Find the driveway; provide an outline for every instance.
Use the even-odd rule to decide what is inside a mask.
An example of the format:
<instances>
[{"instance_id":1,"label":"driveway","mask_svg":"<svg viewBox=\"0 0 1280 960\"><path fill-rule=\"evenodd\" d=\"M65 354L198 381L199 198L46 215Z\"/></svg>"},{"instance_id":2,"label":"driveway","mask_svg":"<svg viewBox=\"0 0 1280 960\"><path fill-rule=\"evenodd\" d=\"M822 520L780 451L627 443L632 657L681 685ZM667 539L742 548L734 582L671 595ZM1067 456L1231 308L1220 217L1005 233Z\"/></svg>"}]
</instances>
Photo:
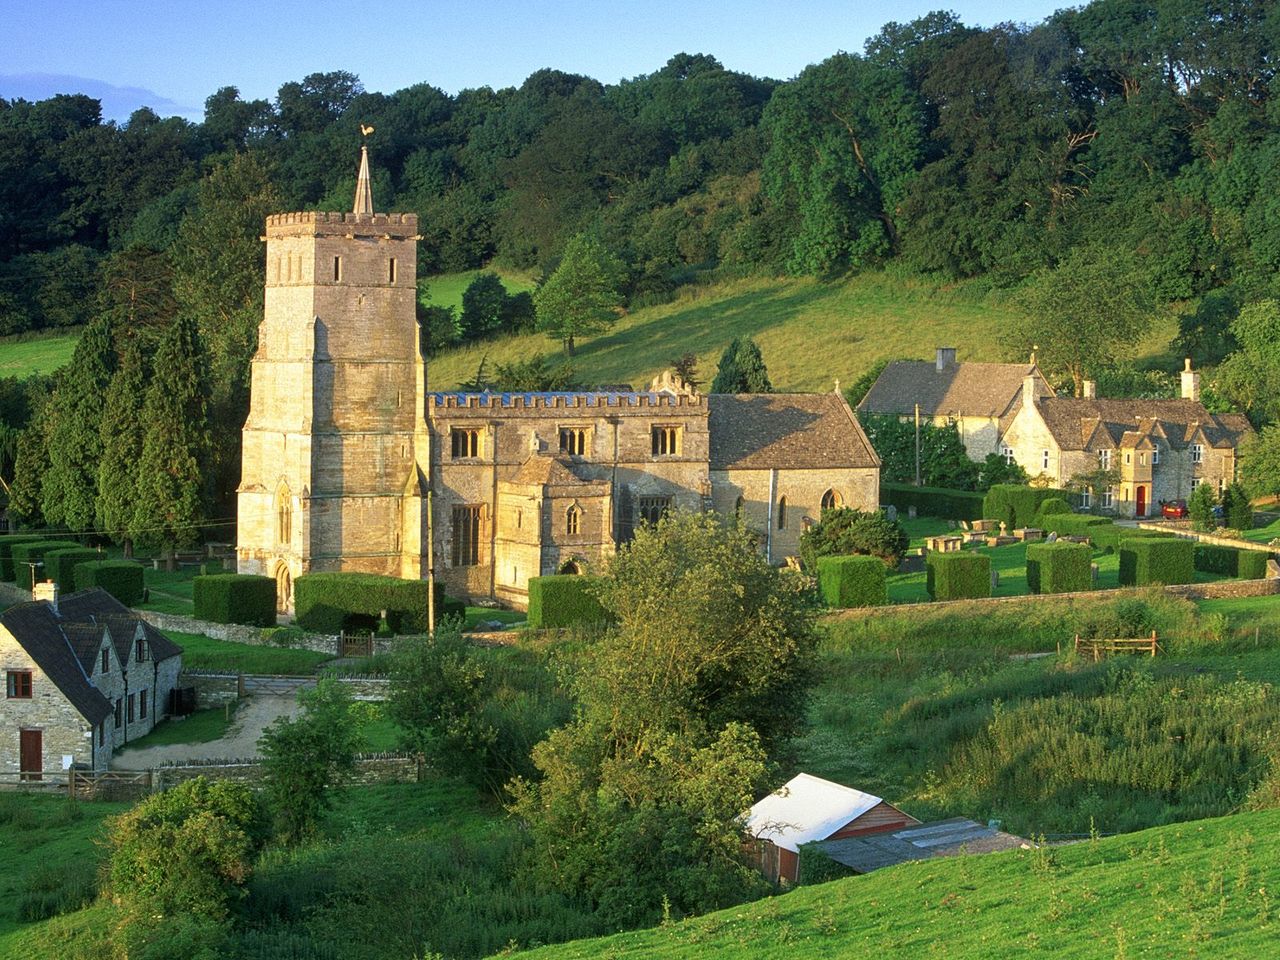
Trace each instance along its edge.
<instances>
[{"instance_id":1,"label":"driveway","mask_svg":"<svg viewBox=\"0 0 1280 960\"><path fill-rule=\"evenodd\" d=\"M198 759L244 759L258 756L257 741L267 726L278 717L296 715L300 709L295 695L254 694L241 700L232 723L222 738L211 742L123 749L112 758L111 766L112 770L140 770L153 768L166 761L175 762Z\"/></svg>"}]
</instances>

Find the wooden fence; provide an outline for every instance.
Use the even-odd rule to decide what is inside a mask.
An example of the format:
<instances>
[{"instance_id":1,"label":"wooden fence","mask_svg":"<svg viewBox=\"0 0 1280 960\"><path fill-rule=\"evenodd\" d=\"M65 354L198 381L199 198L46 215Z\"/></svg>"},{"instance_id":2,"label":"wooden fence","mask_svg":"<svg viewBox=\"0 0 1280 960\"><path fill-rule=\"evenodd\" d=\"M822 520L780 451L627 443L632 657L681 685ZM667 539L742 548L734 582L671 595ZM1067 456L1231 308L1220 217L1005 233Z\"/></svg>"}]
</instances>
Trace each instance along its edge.
<instances>
[{"instance_id":1,"label":"wooden fence","mask_svg":"<svg viewBox=\"0 0 1280 960\"><path fill-rule=\"evenodd\" d=\"M1155 657L1162 648L1159 645L1156 632L1152 631L1150 637L1128 638L1083 639L1078 634L1075 636L1074 647L1077 656L1089 656L1096 662L1101 660L1105 655L1112 653L1143 653Z\"/></svg>"}]
</instances>

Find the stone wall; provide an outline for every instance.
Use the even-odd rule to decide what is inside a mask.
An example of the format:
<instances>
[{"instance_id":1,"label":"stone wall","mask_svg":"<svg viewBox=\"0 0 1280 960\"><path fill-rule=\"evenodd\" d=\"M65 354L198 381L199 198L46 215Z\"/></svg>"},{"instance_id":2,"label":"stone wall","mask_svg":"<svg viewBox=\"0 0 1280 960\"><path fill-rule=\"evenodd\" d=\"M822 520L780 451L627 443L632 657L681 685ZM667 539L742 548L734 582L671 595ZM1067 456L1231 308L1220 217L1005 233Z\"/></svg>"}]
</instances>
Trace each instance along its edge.
<instances>
[{"instance_id":1,"label":"stone wall","mask_svg":"<svg viewBox=\"0 0 1280 960\"><path fill-rule=\"evenodd\" d=\"M1138 526L1144 529L1156 530L1194 539L1207 544L1271 553L1277 552L1273 548L1265 544L1240 539L1217 536L1212 534L1194 531L1187 526L1177 525L1166 522L1139 522Z\"/></svg>"},{"instance_id":2,"label":"stone wall","mask_svg":"<svg viewBox=\"0 0 1280 960\"><path fill-rule=\"evenodd\" d=\"M152 790L159 791L202 776L212 779L234 781L256 786L262 783L264 772L261 762L254 759L224 759L173 765L164 765L152 770ZM354 773L348 783L356 785L421 782L424 772L421 758L404 754L367 754L357 757Z\"/></svg>"},{"instance_id":3,"label":"stone wall","mask_svg":"<svg viewBox=\"0 0 1280 960\"><path fill-rule=\"evenodd\" d=\"M178 676L177 687L195 687L197 709L221 706L238 700L241 695L240 675L235 674L183 670Z\"/></svg>"},{"instance_id":4,"label":"stone wall","mask_svg":"<svg viewBox=\"0 0 1280 960\"><path fill-rule=\"evenodd\" d=\"M162 631L170 630L207 636L220 640L260 646L273 646L273 643L262 627L233 624L223 624L200 620L183 615L143 610L134 610L135 615ZM335 656L340 656L340 639L338 635L305 634L291 640L287 647L291 649L303 649Z\"/></svg>"}]
</instances>

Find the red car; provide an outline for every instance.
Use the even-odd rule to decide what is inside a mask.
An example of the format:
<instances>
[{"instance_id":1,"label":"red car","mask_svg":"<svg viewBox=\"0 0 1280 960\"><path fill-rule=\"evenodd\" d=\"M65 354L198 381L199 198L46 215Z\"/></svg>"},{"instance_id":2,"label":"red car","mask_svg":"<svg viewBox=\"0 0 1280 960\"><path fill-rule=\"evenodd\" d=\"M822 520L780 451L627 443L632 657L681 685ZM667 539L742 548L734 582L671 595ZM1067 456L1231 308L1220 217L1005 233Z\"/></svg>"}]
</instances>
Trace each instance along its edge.
<instances>
[{"instance_id":1,"label":"red car","mask_svg":"<svg viewBox=\"0 0 1280 960\"><path fill-rule=\"evenodd\" d=\"M1171 519L1185 519L1189 514L1188 508L1185 500L1178 499L1178 500L1165 501L1161 506L1161 512L1163 517Z\"/></svg>"}]
</instances>

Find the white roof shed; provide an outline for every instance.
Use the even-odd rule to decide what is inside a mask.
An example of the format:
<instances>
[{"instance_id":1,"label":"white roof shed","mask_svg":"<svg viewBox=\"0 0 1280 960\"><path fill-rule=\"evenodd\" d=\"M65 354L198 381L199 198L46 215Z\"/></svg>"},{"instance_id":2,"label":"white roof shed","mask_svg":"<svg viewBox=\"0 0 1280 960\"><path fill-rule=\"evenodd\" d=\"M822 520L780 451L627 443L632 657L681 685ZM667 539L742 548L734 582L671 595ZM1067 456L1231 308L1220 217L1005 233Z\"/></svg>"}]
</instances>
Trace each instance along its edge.
<instances>
[{"instance_id":1,"label":"white roof shed","mask_svg":"<svg viewBox=\"0 0 1280 960\"><path fill-rule=\"evenodd\" d=\"M851 821L861 816L883 802L882 798L801 772L778 790L755 803L746 816L747 831L754 837L770 840L779 847L794 852L803 844L826 839Z\"/></svg>"}]
</instances>

